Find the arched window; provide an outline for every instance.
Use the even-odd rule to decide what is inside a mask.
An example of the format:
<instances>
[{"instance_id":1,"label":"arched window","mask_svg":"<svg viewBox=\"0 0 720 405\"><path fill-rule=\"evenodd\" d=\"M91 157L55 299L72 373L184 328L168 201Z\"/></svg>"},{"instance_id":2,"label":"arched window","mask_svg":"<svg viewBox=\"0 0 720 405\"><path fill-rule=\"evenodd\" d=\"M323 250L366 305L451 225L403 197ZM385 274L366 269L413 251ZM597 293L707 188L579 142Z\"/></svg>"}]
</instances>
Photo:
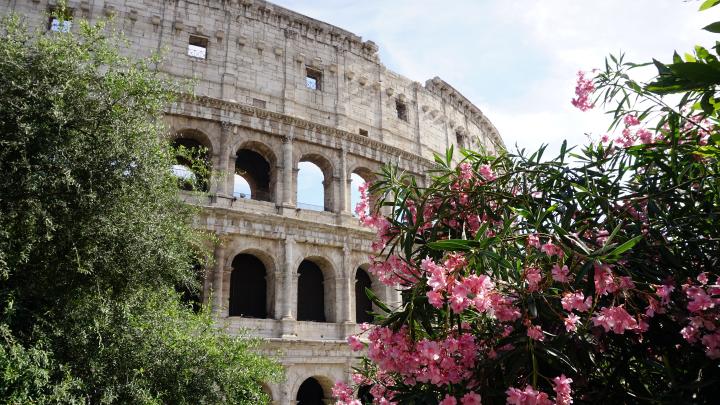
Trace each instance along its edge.
<instances>
[{"instance_id":1,"label":"arched window","mask_svg":"<svg viewBox=\"0 0 720 405\"><path fill-rule=\"evenodd\" d=\"M171 142L176 154L175 159L175 163L172 167L172 172L178 179L180 188L189 191L195 190L207 192L209 188L209 184L210 166L208 149L198 141L188 138L178 138Z\"/></svg>"},{"instance_id":2,"label":"arched window","mask_svg":"<svg viewBox=\"0 0 720 405\"><path fill-rule=\"evenodd\" d=\"M252 192L249 183L241 176L235 173L234 178L234 189L233 196L237 198L252 199Z\"/></svg>"},{"instance_id":3,"label":"arched window","mask_svg":"<svg viewBox=\"0 0 720 405\"><path fill-rule=\"evenodd\" d=\"M365 289L372 289L372 282L368 274L362 268L358 268L356 272L355 283L355 304L356 322L361 323L365 322L370 323L374 320L371 314L372 310L372 302L367 295Z\"/></svg>"},{"instance_id":4,"label":"arched window","mask_svg":"<svg viewBox=\"0 0 720 405\"><path fill-rule=\"evenodd\" d=\"M324 405L325 393L320 383L314 378L310 377L301 384L296 397L297 405Z\"/></svg>"},{"instance_id":5,"label":"arched window","mask_svg":"<svg viewBox=\"0 0 720 405\"><path fill-rule=\"evenodd\" d=\"M325 189L325 179L323 171L316 164L309 161L302 161L298 164L297 187L297 207L300 208L318 211L322 211L326 210Z\"/></svg>"},{"instance_id":6,"label":"arched window","mask_svg":"<svg viewBox=\"0 0 720 405\"><path fill-rule=\"evenodd\" d=\"M324 279L322 271L316 264L305 259L300 265L298 270L297 311L297 321L309 321L326 322L324 303Z\"/></svg>"},{"instance_id":7,"label":"arched window","mask_svg":"<svg viewBox=\"0 0 720 405\"><path fill-rule=\"evenodd\" d=\"M241 149L236 153L235 176L234 175L235 182L234 189L236 197L244 198L242 194L243 187L248 188L253 200L268 201L272 201L271 186L271 167L267 160L260 154L250 149Z\"/></svg>"},{"instance_id":8,"label":"arched window","mask_svg":"<svg viewBox=\"0 0 720 405\"><path fill-rule=\"evenodd\" d=\"M232 262L233 269L231 275L230 286L229 309L229 316L240 316L258 318L267 318L267 292L266 269L263 263L255 256L248 254L238 254Z\"/></svg>"}]
</instances>

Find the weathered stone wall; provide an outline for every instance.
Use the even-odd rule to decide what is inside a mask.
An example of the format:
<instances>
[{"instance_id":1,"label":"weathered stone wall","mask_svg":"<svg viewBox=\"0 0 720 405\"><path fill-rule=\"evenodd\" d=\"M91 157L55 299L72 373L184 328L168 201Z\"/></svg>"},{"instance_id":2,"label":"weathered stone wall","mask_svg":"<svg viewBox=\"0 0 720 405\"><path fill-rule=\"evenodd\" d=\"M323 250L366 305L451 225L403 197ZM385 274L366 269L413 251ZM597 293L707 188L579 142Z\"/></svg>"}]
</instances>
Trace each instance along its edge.
<instances>
[{"instance_id":1,"label":"weathered stone wall","mask_svg":"<svg viewBox=\"0 0 720 405\"><path fill-rule=\"evenodd\" d=\"M359 226L351 208L350 177L353 172L369 180L383 164L394 163L423 183L434 152L441 152L462 140L468 148L482 146L493 152L504 146L498 132L480 110L439 77L428 80L423 86L387 69L378 59L376 45L344 30L260 0L69 0L73 19L112 16L129 41L128 54L142 58L161 51L165 58L158 68L178 78L195 80L197 97L183 97L166 111L170 137L193 139L208 148L213 174L209 195L184 194L186 200L203 208L194 225L215 232L223 242L215 248L215 263L207 267L203 296L212 298L219 322L235 332L245 329L266 341L265 351L278 357L287 369L285 382L266 386L276 404L294 404L300 384L308 378L316 378L329 398L332 382L347 378L356 356L347 349L346 336L357 331L355 315L355 276L358 268L366 268L374 234ZM250 253L264 263L267 288L266 320L228 315L234 257ZM233 185L237 152L244 149L260 155L270 168L269 195L264 201L233 196ZM297 321L298 268L303 259L314 262L322 271L326 322ZM298 162L309 159L324 171L325 210L318 212L297 207ZM0 12L14 11L25 16L30 26L47 30L49 20L46 13L56 5L55 0L0 0ZM191 35L208 42L205 59L187 55ZM373 279L372 288L386 302L398 304L399 294ZM309 69L320 76L320 89L309 89L305 81ZM397 103L405 106L406 119L398 118Z\"/></svg>"}]
</instances>

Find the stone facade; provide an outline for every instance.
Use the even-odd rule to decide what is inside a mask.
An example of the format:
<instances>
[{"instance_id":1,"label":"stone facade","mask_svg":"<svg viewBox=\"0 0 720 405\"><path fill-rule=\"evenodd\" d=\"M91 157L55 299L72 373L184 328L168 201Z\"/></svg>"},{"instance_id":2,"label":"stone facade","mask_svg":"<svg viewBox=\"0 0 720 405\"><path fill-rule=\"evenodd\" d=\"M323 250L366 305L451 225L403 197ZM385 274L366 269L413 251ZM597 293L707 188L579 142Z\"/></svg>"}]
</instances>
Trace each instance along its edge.
<instances>
[{"instance_id":1,"label":"stone facade","mask_svg":"<svg viewBox=\"0 0 720 405\"><path fill-rule=\"evenodd\" d=\"M171 136L196 142L208 148L213 174L207 195L183 194L187 201L203 207L195 226L217 233L221 242L215 249L215 264L205 272L204 297L212 297L219 321L233 331L245 329L264 340L267 353L277 356L286 368L286 381L266 386L276 404L295 404L300 385L312 376L328 399L333 381L346 380L355 357L344 343L347 335L356 332L355 285L358 272L366 270L373 234L360 226L351 209L350 177L354 172L368 182L383 164L393 163L423 182L433 154L450 146L483 147L492 152L504 147L497 130L478 108L438 76L422 85L387 69L379 60L376 45L340 28L260 0L69 0L72 18L94 19L110 15L129 40L128 54L143 57L159 51L164 53L164 62L158 68L174 77L196 80L196 97L184 96L168 109L166 117ZM233 287L232 271L241 272L236 257L257 257L264 268L265 298L264 317L230 316ZM309 261L322 272L323 322L297 320L299 268ZM323 171L325 195L324 212L298 208L297 195L298 162L311 161ZM51 28L51 21L46 13L57 5L55 0L0 0L0 11L23 14L31 26ZM250 200L233 195L234 177L244 155L258 161L260 177ZM371 287L385 302L398 303L399 294L374 280Z\"/></svg>"}]
</instances>

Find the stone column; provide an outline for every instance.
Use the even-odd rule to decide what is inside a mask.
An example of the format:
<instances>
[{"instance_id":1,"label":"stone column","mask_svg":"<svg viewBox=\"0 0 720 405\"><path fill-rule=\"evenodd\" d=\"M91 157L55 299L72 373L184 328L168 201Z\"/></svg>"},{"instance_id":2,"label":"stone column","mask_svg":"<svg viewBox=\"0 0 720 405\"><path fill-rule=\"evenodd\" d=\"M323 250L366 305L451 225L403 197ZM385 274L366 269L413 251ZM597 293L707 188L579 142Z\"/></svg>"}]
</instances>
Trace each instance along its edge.
<instances>
[{"instance_id":1,"label":"stone column","mask_svg":"<svg viewBox=\"0 0 720 405\"><path fill-rule=\"evenodd\" d=\"M348 244L343 245L343 275L344 273L343 294L344 302L342 314L342 319L344 323L351 323L354 321L353 312L354 275L354 272L352 266L350 254L351 254L351 250Z\"/></svg>"},{"instance_id":2,"label":"stone column","mask_svg":"<svg viewBox=\"0 0 720 405\"><path fill-rule=\"evenodd\" d=\"M293 138L289 136L285 136L283 139L283 179L282 206L294 207L293 186Z\"/></svg>"},{"instance_id":3,"label":"stone column","mask_svg":"<svg viewBox=\"0 0 720 405\"><path fill-rule=\"evenodd\" d=\"M223 291L223 285L225 257L225 248L224 244L225 242L221 236L220 239L214 250L214 258L215 262L212 286L211 285L213 299L212 308L213 313L218 317L222 316L224 311L223 306L224 302Z\"/></svg>"},{"instance_id":4,"label":"stone column","mask_svg":"<svg viewBox=\"0 0 720 405\"><path fill-rule=\"evenodd\" d=\"M292 307L293 307L293 277L295 273L293 263L294 253L293 255L294 239L292 235L287 235L285 242L285 266L283 292L283 319L294 319Z\"/></svg>"},{"instance_id":5,"label":"stone column","mask_svg":"<svg viewBox=\"0 0 720 405\"><path fill-rule=\"evenodd\" d=\"M349 186L348 188L349 175L347 172L347 152L344 148L341 150L340 171L340 183L339 181L340 193L339 191L340 196L338 204L339 204L338 212L342 213L343 212L349 213L350 198L348 194Z\"/></svg>"},{"instance_id":6,"label":"stone column","mask_svg":"<svg viewBox=\"0 0 720 405\"><path fill-rule=\"evenodd\" d=\"M221 121L221 138L219 154L219 164L217 170L216 169L218 179L214 183L217 188L215 192L223 197L233 193L228 193L228 189L229 179L233 177L234 171L229 170L229 162L230 158L228 149L233 128L233 124L227 121Z\"/></svg>"}]
</instances>

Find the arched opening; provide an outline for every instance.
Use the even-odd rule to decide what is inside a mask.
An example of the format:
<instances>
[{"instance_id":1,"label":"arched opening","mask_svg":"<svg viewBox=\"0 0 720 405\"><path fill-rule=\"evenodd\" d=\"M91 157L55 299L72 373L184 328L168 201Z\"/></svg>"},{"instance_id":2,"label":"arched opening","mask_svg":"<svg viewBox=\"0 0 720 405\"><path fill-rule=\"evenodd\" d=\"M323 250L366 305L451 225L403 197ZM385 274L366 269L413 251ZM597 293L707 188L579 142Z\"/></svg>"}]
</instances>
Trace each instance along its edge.
<instances>
[{"instance_id":1,"label":"arched opening","mask_svg":"<svg viewBox=\"0 0 720 405\"><path fill-rule=\"evenodd\" d=\"M351 210L354 216L358 217L359 215L356 211L356 209L361 200L360 187L366 184L366 181L363 177L356 173L352 173L350 177L351 177L351 182L350 186L351 192ZM368 204L368 207L364 210L366 214L369 214L370 208Z\"/></svg>"},{"instance_id":2,"label":"arched opening","mask_svg":"<svg viewBox=\"0 0 720 405\"><path fill-rule=\"evenodd\" d=\"M240 149L236 154L234 185L234 193L235 197L244 198L249 198L243 196L243 190L249 191L247 193L253 200L268 201L272 201L271 184L271 165L261 154L249 149Z\"/></svg>"},{"instance_id":3,"label":"arched opening","mask_svg":"<svg viewBox=\"0 0 720 405\"><path fill-rule=\"evenodd\" d=\"M297 312L297 321L309 321L326 322L325 309L324 277L322 271L318 265L308 260L303 260L298 269Z\"/></svg>"},{"instance_id":4,"label":"arched opening","mask_svg":"<svg viewBox=\"0 0 720 405\"><path fill-rule=\"evenodd\" d=\"M233 196L237 198L248 199L252 199L252 192L249 183L241 176L235 173L234 178L234 187Z\"/></svg>"},{"instance_id":5,"label":"arched opening","mask_svg":"<svg viewBox=\"0 0 720 405\"><path fill-rule=\"evenodd\" d=\"M172 165L172 172L178 180L178 184L181 189L188 191L194 191L192 190L207 192L209 188L210 167L209 150L206 146L194 139L181 137L173 140L171 145L175 154L175 164Z\"/></svg>"},{"instance_id":6,"label":"arched opening","mask_svg":"<svg viewBox=\"0 0 720 405\"><path fill-rule=\"evenodd\" d=\"M372 290L372 282L366 271L359 267L356 272L355 281L355 305L356 323L372 323L374 320L371 314L372 310L372 302L368 297L366 293L366 288Z\"/></svg>"},{"instance_id":7,"label":"arched opening","mask_svg":"<svg viewBox=\"0 0 720 405\"><path fill-rule=\"evenodd\" d=\"M229 316L239 316L257 318L267 318L267 290L266 269L264 264L255 256L248 254L239 254L234 259L232 263L232 269L230 284L229 311Z\"/></svg>"},{"instance_id":8,"label":"arched opening","mask_svg":"<svg viewBox=\"0 0 720 405\"><path fill-rule=\"evenodd\" d=\"M309 161L302 161L298 163L297 186L297 207L299 208L320 211L328 210L326 206L325 191L325 177L323 172L318 165Z\"/></svg>"},{"instance_id":9,"label":"arched opening","mask_svg":"<svg viewBox=\"0 0 720 405\"><path fill-rule=\"evenodd\" d=\"M296 398L298 405L324 405L325 394L322 386L314 377L310 377L302 383L298 391Z\"/></svg>"}]
</instances>

